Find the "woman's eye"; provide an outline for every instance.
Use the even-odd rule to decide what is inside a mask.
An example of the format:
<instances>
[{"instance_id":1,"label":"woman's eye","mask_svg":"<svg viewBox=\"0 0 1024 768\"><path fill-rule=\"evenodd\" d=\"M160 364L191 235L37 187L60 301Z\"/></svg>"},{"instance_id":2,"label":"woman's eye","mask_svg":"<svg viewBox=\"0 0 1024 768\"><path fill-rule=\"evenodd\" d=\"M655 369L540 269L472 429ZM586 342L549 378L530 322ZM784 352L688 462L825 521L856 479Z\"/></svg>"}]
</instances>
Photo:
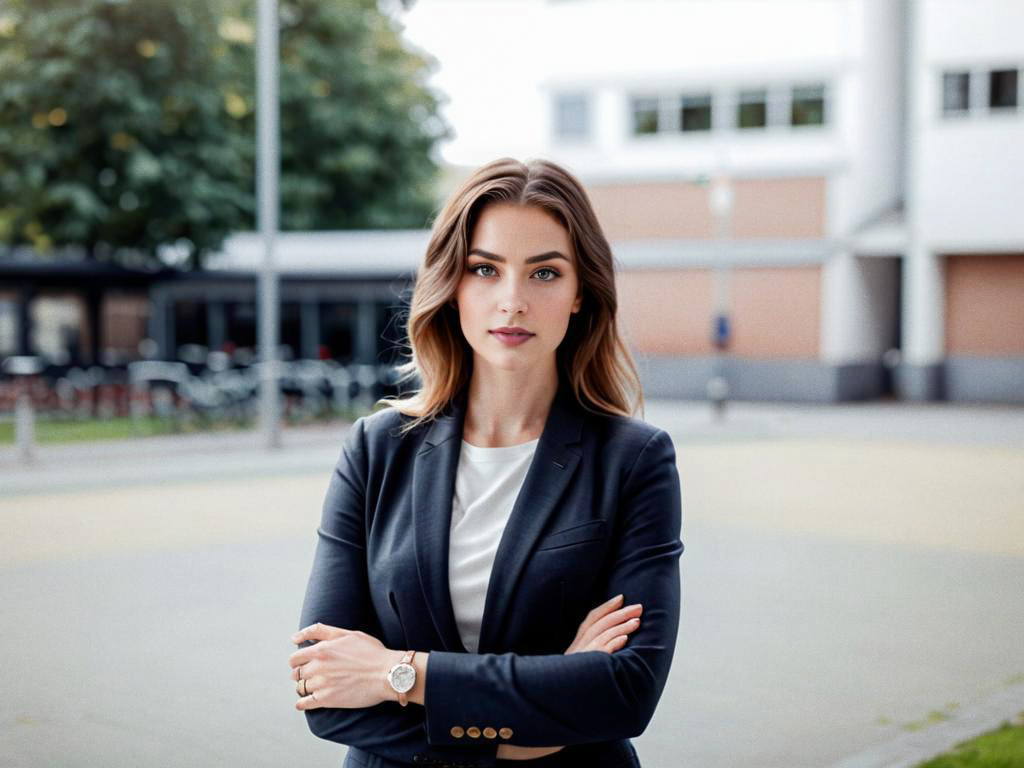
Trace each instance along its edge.
<instances>
[{"instance_id":1,"label":"woman's eye","mask_svg":"<svg viewBox=\"0 0 1024 768\"><path fill-rule=\"evenodd\" d=\"M479 264L469 268L470 271L476 274L481 274L478 270L485 269L493 269L492 265L484 264ZM482 276L487 276L486 274Z\"/></svg>"},{"instance_id":2,"label":"woman's eye","mask_svg":"<svg viewBox=\"0 0 1024 768\"><path fill-rule=\"evenodd\" d=\"M489 264L478 264L469 267L468 270L473 273L485 277L493 276L494 270L493 266ZM560 276L559 272L552 268L545 267L537 270L534 274L539 275L549 274L551 276L544 276L540 277L541 281L546 282L552 281ZM490 270L490 272L483 272L480 270Z\"/></svg>"}]
</instances>

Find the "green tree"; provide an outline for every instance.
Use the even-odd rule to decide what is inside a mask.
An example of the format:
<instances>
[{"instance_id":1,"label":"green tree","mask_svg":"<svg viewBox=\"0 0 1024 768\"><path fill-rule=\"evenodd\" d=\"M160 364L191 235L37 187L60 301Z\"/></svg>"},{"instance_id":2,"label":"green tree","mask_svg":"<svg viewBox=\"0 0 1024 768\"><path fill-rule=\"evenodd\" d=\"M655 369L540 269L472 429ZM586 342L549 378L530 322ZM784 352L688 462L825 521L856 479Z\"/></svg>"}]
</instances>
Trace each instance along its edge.
<instances>
[{"instance_id":1,"label":"green tree","mask_svg":"<svg viewBox=\"0 0 1024 768\"><path fill-rule=\"evenodd\" d=\"M0 242L48 247L81 245L92 258L156 260L160 247L174 243L193 267L229 233L254 227L255 3L249 0L6 0L0 6ZM438 103L424 82L434 62L424 55L404 50L396 24L370 0L281 0L281 229L424 227L434 206L433 183L437 170L431 150L449 131L437 115Z\"/></svg>"}]
</instances>

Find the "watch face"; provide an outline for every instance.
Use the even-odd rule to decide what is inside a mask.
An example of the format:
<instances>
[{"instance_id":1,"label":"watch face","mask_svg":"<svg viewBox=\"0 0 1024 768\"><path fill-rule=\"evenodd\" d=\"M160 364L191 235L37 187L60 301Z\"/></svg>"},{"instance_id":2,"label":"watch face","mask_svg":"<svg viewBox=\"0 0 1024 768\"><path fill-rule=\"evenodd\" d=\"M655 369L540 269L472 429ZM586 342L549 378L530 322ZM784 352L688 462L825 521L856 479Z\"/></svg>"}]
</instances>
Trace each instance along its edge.
<instances>
[{"instance_id":1,"label":"watch face","mask_svg":"<svg viewBox=\"0 0 1024 768\"><path fill-rule=\"evenodd\" d=\"M415 669L411 664L405 663L401 663L392 668L389 675L389 680L392 687L396 692L402 693L406 693L414 687L416 676Z\"/></svg>"}]
</instances>

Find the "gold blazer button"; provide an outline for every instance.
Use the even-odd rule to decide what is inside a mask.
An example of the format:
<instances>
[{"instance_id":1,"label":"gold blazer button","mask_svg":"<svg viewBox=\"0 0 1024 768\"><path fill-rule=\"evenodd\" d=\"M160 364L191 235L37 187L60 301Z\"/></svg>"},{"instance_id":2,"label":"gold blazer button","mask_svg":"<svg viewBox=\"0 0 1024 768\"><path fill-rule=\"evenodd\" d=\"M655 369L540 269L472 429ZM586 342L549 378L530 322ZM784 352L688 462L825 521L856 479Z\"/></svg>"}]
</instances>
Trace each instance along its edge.
<instances>
[{"instance_id":1,"label":"gold blazer button","mask_svg":"<svg viewBox=\"0 0 1024 768\"><path fill-rule=\"evenodd\" d=\"M499 729L499 734L502 738L507 739L511 738L513 734L513 729L506 727L502 727L504 728Z\"/></svg>"},{"instance_id":2,"label":"gold blazer button","mask_svg":"<svg viewBox=\"0 0 1024 768\"><path fill-rule=\"evenodd\" d=\"M483 735L488 739L494 739L497 735L497 731L492 727L485 727L483 730Z\"/></svg>"},{"instance_id":3,"label":"gold blazer button","mask_svg":"<svg viewBox=\"0 0 1024 768\"><path fill-rule=\"evenodd\" d=\"M475 726L471 726L466 731L467 735L473 738L480 738L481 732L479 728Z\"/></svg>"},{"instance_id":4,"label":"gold blazer button","mask_svg":"<svg viewBox=\"0 0 1024 768\"><path fill-rule=\"evenodd\" d=\"M455 726L450 729L451 735L455 738L462 738L465 732L463 728L459 726Z\"/></svg>"}]
</instances>

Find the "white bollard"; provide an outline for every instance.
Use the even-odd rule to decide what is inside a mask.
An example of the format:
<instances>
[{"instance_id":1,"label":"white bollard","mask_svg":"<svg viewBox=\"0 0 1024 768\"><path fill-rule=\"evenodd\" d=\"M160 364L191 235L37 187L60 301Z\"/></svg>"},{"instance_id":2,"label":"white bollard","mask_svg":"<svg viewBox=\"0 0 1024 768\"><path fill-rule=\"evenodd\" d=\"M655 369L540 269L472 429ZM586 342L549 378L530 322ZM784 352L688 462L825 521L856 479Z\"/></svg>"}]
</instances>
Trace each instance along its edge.
<instances>
[{"instance_id":1,"label":"white bollard","mask_svg":"<svg viewBox=\"0 0 1024 768\"><path fill-rule=\"evenodd\" d=\"M5 358L0 365L0 371L15 378L18 393L15 405L15 438L18 451L23 461L28 462L34 460L36 453L35 418L31 397L33 378L42 372L44 367L43 362L40 358L28 355L18 355Z\"/></svg>"},{"instance_id":2,"label":"white bollard","mask_svg":"<svg viewBox=\"0 0 1024 768\"><path fill-rule=\"evenodd\" d=\"M21 459L26 462L35 461L36 455L35 416L29 391L21 391L17 397L15 411L15 425L16 443Z\"/></svg>"}]
</instances>

